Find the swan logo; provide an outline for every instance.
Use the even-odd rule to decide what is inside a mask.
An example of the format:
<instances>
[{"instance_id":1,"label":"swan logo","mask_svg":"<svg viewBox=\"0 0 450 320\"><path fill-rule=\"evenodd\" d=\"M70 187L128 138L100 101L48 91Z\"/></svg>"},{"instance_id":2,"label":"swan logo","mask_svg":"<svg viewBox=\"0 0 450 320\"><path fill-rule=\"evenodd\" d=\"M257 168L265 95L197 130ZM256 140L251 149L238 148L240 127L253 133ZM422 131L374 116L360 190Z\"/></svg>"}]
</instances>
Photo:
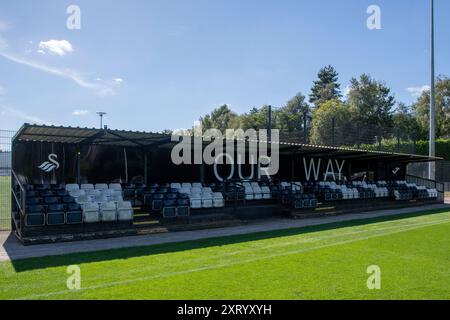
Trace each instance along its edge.
<instances>
[{"instance_id":1,"label":"swan logo","mask_svg":"<svg viewBox=\"0 0 450 320\"><path fill-rule=\"evenodd\" d=\"M47 173L59 168L59 162L55 159L57 159L57 155L53 154L51 154L48 156L48 160L50 161L46 161L39 166L38 167L38 168Z\"/></svg>"}]
</instances>

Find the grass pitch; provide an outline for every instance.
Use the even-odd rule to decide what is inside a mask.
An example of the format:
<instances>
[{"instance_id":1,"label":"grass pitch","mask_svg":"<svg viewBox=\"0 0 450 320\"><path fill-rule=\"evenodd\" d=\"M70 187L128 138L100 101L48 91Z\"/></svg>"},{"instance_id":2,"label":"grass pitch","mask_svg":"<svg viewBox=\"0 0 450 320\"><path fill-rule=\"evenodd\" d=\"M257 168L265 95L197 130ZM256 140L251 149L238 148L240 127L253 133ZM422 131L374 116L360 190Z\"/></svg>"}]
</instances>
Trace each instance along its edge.
<instances>
[{"instance_id":1,"label":"grass pitch","mask_svg":"<svg viewBox=\"0 0 450 320\"><path fill-rule=\"evenodd\" d=\"M436 211L427 213L363 220L296 229L144 247L23 260L0 264L0 299L450 299L450 212ZM75 291L67 290L67 265L79 265L81 272L81 290ZM381 290L371 290L367 289L367 267L377 265L381 270Z\"/></svg>"}]
</instances>

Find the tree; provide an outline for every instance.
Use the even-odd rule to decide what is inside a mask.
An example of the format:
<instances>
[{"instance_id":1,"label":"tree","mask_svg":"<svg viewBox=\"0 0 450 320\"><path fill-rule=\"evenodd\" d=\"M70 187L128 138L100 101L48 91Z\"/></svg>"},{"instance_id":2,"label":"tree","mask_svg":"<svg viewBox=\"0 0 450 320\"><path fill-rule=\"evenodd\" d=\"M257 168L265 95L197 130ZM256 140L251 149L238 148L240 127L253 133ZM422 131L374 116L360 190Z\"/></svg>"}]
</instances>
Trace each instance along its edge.
<instances>
[{"instance_id":1,"label":"tree","mask_svg":"<svg viewBox=\"0 0 450 320\"><path fill-rule=\"evenodd\" d=\"M359 79L352 78L350 82L351 84L349 92L347 96L347 101L354 109L358 111L359 119L362 123L363 126L368 125L372 125L384 127L392 126L392 109L395 104L395 97L391 94L391 90L383 82L379 82L373 79L368 74L362 74Z\"/></svg>"},{"instance_id":2,"label":"tree","mask_svg":"<svg viewBox=\"0 0 450 320\"><path fill-rule=\"evenodd\" d=\"M268 129L268 114L269 106L265 105L258 109L255 107L250 110L251 111L240 116L240 124L242 129L245 130L252 128L256 130L263 129Z\"/></svg>"},{"instance_id":3,"label":"tree","mask_svg":"<svg viewBox=\"0 0 450 320\"><path fill-rule=\"evenodd\" d=\"M411 138L420 139L425 138L423 130L421 130L412 108L413 107L400 102L397 107L393 116L393 123L395 128L400 131L402 135L407 135Z\"/></svg>"},{"instance_id":4,"label":"tree","mask_svg":"<svg viewBox=\"0 0 450 320\"><path fill-rule=\"evenodd\" d=\"M299 93L289 100L285 106L275 111L274 116L275 120L274 127L283 131L291 132L295 131L299 131L303 129L304 118L305 114L309 114L309 105L305 101L305 96Z\"/></svg>"},{"instance_id":5,"label":"tree","mask_svg":"<svg viewBox=\"0 0 450 320\"><path fill-rule=\"evenodd\" d=\"M317 108L323 103L327 101L335 99L339 99L342 97L340 89L340 85L338 82L338 72L330 65L321 69L318 74L318 80L314 81L313 88L312 86L309 102L314 104Z\"/></svg>"},{"instance_id":6,"label":"tree","mask_svg":"<svg viewBox=\"0 0 450 320\"><path fill-rule=\"evenodd\" d=\"M436 82L435 94L436 98L436 135L438 138L450 135L450 78L441 75L437 77ZM413 108L417 116L417 119L422 130L428 133L429 127L429 119L430 97L430 89L424 91L414 104Z\"/></svg>"},{"instance_id":7,"label":"tree","mask_svg":"<svg viewBox=\"0 0 450 320\"><path fill-rule=\"evenodd\" d=\"M203 130L212 129L219 129L224 134L226 129L236 128L239 127L239 122L238 115L231 111L227 105L223 105L215 109L209 114L204 117L200 118L201 124L202 122Z\"/></svg>"},{"instance_id":8,"label":"tree","mask_svg":"<svg viewBox=\"0 0 450 320\"><path fill-rule=\"evenodd\" d=\"M323 103L320 107L315 109L313 113L310 135L310 142L314 144L328 145L332 145L333 141L333 118L334 120L334 141L336 145L351 145L355 144L354 131L355 126L351 125L354 123L355 113L353 109L349 105L338 100L334 99Z\"/></svg>"}]
</instances>

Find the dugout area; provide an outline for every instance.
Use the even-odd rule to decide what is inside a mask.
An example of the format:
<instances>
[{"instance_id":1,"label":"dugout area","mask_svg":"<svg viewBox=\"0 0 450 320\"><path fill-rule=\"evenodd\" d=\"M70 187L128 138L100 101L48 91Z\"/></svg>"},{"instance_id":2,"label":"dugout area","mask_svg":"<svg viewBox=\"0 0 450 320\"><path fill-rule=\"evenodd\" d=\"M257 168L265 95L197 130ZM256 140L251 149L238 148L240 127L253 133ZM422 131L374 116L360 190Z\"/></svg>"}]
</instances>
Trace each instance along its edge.
<instances>
[{"instance_id":1,"label":"dugout area","mask_svg":"<svg viewBox=\"0 0 450 320\"><path fill-rule=\"evenodd\" d=\"M434 181L407 175L408 163L438 161L442 159L408 154L363 150L351 147L334 147L291 143L280 141L276 146L279 151L279 171L269 178L259 174L258 165L222 164L218 165L196 164L175 165L170 157L176 143L169 134L103 129L48 126L24 124L14 137L12 144L12 202L11 223L16 236L25 244L100 238L237 225L253 219L262 219L279 216L297 218L420 205L444 202L443 185ZM206 148L210 142L202 141L201 148ZM269 149L276 143L268 143Z\"/></svg>"}]
</instances>

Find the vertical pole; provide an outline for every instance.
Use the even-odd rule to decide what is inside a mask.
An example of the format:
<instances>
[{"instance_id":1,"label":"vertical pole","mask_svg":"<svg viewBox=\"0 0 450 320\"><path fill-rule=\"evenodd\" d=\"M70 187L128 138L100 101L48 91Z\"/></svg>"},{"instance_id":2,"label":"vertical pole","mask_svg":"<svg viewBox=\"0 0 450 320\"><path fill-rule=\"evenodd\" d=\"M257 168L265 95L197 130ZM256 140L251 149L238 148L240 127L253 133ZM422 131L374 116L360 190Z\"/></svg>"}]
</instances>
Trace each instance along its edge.
<instances>
[{"instance_id":1,"label":"vertical pole","mask_svg":"<svg viewBox=\"0 0 450 320\"><path fill-rule=\"evenodd\" d=\"M144 155L144 183L147 187L148 174L148 170L147 168L148 164L148 160L147 151L143 151L145 152Z\"/></svg>"},{"instance_id":2,"label":"vertical pole","mask_svg":"<svg viewBox=\"0 0 450 320\"><path fill-rule=\"evenodd\" d=\"M305 110L303 116L303 127L304 141L305 145L308 141L307 137L308 139L307 132L307 113L309 112Z\"/></svg>"},{"instance_id":3,"label":"vertical pole","mask_svg":"<svg viewBox=\"0 0 450 320\"><path fill-rule=\"evenodd\" d=\"M400 152L400 129L397 129L397 152Z\"/></svg>"},{"instance_id":4,"label":"vertical pole","mask_svg":"<svg viewBox=\"0 0 450 320\"><path fill-rule=\"evenodd\" d=\"M361 123L357 122L357 147L360 148L360 143L361 145L360 138L360 124Z\"/></svg>"},{"instance_id":5,"label":"vertical pole","mask_svg":"<svg viewBox=\"0 0 450 320\"><path fill-rule=\"evenodd\" d=\"M202 162L200 166L200 181L203 185L205 182L205 165L203 161Z\"/></svg>"},{"instance_id":6,"label":"vertical pole","mask_svg":"<svg viewBox=\"0 0 450 320\"><path fill-rule=\"evenodd\" d=\"M414 131L413 134L413 154L416 154L417 146L416 148L417 136L416 131Z\"/></svg>"},{"instance_id":7,"label":"vertical pole","mask_svg":"<svg viewBox=\"0 0 450 320\"><path fill-rule=\"evenodd\" d=\"M80 161L81 163L80 159L81 149L78 145L77 150L77 174L76 183L79 184L80 184L81 180L81 176Z\"/></svg>"},{"instance_id":8,"label":"vertical pole","mask_svg":"<svg viewBox=\"0 0 450 320\"><path fill-rule=\"evenodd\" d=\"M435 82L434 49L434 0L430 0L430 62L431 70L430 74L431 78L430 93L430 117L429 148L429 156L434 158L435 154L435 127L436 121L435 116ZM435 162L429 162L429 179L435 180Z\"/></svg>"},{"instance_id":9,"label":"vertical pole","mask_svg":"<svg viewBox=\"0 0 450 320\"><path fill-rule=\"evenodd\" d=\"M291 164L291 181L295 181L295 157L296 153L292 153Z\"/></svg>"},{"instance_id":10,"label":"vertical pole","mask_svg":"<svg viewBox=\"0 0 450 320\"><path fill-rule=\"evenodd\" d=\"M335 119L333 116L332 121L332 146L335 147Z\"/></svg>"},{"instance_id":11,"label":"vertical pole","mask_svg":"<svg viewBox=\"0 0 450 320\"><path fill-rule=\"evenodd\" d=\"M378 136L379 150L383 149L382 148L382 139L381 128L378 128Z\"/></svg>"},{"instance_id":12,"label":"vertical pole","mask_svg":"<svg viewBox=\"0 0 450 320\"><path fill-rule=\"evenodd\" d=\"M268 141L271 141L271 135L272 131L271 133L272 127L272 107L270 104L268 107L268 126L267 124L268 130Z\"/></svg>"}]
</instances>

